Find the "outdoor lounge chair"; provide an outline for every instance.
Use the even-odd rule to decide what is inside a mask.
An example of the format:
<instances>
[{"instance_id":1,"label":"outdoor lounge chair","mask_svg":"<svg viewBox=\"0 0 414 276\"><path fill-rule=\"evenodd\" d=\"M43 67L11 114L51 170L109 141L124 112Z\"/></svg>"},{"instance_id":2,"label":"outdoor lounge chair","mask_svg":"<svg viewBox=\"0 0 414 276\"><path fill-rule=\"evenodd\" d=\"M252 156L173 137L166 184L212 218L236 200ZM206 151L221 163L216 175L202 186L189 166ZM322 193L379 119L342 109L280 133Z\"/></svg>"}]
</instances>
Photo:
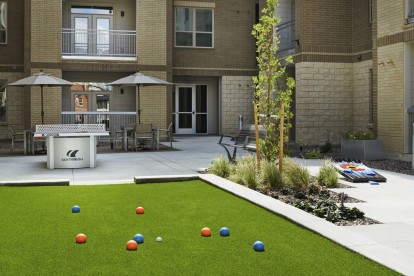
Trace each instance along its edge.
<instances>
[{"instance_id":1,"label":"outdoor lounge chair","mask_svg":"<svg viewBox=\"0 0 414 276\"><path fill-rule=\"evenodd\" d=\"M168 139L170 143L170 147L172 148L172 131L173 123L171 122L167 129L158 129L159 132L164 132L167 136Z\"/></svg>"}]
</instances>

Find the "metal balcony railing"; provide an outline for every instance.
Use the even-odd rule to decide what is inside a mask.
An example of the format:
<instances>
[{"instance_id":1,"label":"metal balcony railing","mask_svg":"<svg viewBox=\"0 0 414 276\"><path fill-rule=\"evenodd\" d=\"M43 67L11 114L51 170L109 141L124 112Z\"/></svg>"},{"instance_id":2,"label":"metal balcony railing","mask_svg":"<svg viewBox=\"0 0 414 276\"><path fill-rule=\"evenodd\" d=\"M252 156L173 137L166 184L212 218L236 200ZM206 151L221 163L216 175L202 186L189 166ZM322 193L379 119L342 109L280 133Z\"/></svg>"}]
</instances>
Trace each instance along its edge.
<instances>
[{"instance_id":1,"label":"metal balcony railing","mask_svg":"<svg viewBox=\"0 0 414 276\"><path fill-rule=\"evenodd\" d=\"M90 29L86 30L76 29L62 29L62 56L100 56L109 57L136 57L136 31L118 30L94 30Z\"/></svg>"},{"instance_id":2,"label":"metal balcony railing","mask_svg":"<svg viewBox=\"0 0 414 276\"><path fill-rule=\"evenodd\" d=\"M292 20L278 25L277 27L279 38L280 43L279 45L278 52L280 52L288 50L295 49L296 44L295 39L296 39L295 30L295 20Z\"/></svg>"}]
</instances>

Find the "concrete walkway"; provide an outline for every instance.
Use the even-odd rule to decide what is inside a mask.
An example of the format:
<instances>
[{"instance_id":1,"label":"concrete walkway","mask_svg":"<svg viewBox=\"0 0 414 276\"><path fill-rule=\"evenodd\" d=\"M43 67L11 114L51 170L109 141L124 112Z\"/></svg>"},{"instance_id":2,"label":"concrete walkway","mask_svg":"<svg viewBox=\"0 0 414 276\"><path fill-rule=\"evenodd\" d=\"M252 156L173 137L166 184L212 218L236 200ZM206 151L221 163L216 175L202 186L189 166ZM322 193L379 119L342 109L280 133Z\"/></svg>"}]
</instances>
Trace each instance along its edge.
<instances>
[{"instance_id":1,"label":"concrete walkway","mask_svg":"<svg viewBox=\"0 0 414 276\"><path fill-rule=\"evenodd\" d=\"M365 212L366 216L384 223L375 225L339 227L293 207L231 182L212 175L199 175L203 179L214 185L254 202L327 237L328 238L383 264L405 275L414 275L414 199L414 177L383 171L378 171L387 178L387 182L376 186L366 183L354 184L347 182L345 183L356 188L340 189L335 190L339 192L343 191L352 197L366 201L362 203L346 204L350 207L354 206ZM183 137L178 136L173 144L175 151L163 151L122 152L106 153L98 154L96 168L74 169L60 169L50 170L46 168L46 156L14 156L0 157L0 184L38 180L43 181L69 180L70 185L124 183L134 183L134 178L163 177L189 175L194 175L208 167L211 161L218 156L226 154L224 149L217 144L219 136ZM312 174L317 174L321 160L298 160L308 167ZM240 155L246 154L243 150Z\"/></svg>"}]
</instances>

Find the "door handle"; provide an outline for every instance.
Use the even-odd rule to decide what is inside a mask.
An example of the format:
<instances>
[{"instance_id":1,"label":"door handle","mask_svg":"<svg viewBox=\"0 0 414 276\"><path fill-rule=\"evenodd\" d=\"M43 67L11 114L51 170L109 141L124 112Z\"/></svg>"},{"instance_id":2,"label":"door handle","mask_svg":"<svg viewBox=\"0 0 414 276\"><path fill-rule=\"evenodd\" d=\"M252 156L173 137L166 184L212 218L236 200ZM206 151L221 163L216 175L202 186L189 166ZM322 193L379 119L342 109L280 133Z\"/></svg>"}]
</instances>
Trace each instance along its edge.
<instances>
[{"instance_id":1,"label":"door handle","mask_svg":"<svg viewBox=\"0 0 414 276\"><path fill-rule=\"evenodd\" d=\"M193 116L195 113L194 109L192 112Z\"/></svg>"}]
</instances>

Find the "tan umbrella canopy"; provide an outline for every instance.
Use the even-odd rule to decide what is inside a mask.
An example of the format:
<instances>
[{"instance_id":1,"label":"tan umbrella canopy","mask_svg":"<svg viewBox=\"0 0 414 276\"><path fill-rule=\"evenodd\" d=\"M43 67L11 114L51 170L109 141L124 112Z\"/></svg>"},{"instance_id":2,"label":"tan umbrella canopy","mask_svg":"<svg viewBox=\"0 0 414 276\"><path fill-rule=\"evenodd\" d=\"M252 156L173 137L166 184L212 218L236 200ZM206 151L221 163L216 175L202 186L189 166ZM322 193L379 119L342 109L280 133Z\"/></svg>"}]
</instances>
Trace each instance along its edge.
<instances>
[{"instance_id":1,"label":"tan umbrella canopy","mask_svg":"<svg viewBox=\"0 0 414 276\"><path fill-rule=\"evenodd\" d=\"M41 90L41 118L42 126L44 123L44 119L43 96L43 87L46 86L52 87L53 86L71 86L74 84L73 83L53 76L48 74L46 74L41 71L40 72L35 74L32 76L25 78L19 80L13 83L6 85L7 86L19 86L23 87L30 86L40 86Z\"/></svg>"},{"instance_id":2,"label":"tan umbrella canopy","mask_svg":"<svg viewBox=\"0 0 414 276\"><path fill-rule=\"evenodd\" d=\"M117 86L137 86L136 95L138 102L138 111L137 109L139 123L141 123L141 116L140 99L140 95L139 90L140 86L149 86L166 85L173 84L166 81L153 77L147 76L139 72L138 72L134 74L120 79L108 84L108 85Z\"/></svg>"}]
</instances>

